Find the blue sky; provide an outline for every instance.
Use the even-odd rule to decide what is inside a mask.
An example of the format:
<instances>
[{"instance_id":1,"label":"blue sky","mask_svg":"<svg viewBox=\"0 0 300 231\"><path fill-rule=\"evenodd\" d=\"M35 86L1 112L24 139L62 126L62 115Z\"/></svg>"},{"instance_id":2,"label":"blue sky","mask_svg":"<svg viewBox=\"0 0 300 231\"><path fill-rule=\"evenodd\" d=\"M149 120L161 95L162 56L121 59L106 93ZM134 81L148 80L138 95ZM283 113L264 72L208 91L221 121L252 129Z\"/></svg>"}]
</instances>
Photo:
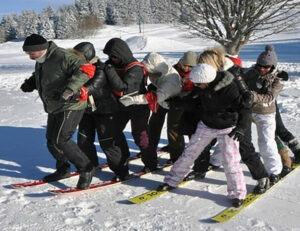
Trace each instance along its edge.
<instances>
[{"instance_id":1,"label":"blue sky","mask_svg":"<svg viewBox=\"0 0 300 231\"><path fill-rule=\"evenodd\" d=\"M57 8L61 6L70 4L74 2L74 0L2 0L0 6L1 4L0 11L0 17L7 14L15 13L19 14L22 10L25 10L32 9L38 13L44 8L50 5L51 6L56 10Z\"/></svg>"}]
</instances>

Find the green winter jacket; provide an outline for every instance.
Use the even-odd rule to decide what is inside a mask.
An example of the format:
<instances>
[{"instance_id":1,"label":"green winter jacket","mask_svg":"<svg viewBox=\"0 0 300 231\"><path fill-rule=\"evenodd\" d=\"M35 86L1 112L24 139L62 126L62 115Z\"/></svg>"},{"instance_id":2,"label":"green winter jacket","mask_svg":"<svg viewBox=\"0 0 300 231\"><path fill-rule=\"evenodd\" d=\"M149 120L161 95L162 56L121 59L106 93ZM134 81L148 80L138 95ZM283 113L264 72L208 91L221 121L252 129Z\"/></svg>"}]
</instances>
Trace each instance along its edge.
<instances>
[{"instance_id":1,"label":"green winter jacket","mask_svg":"<svg viewBox=\"0 0 300 231\"><path fill-rule=\"evenodd\" d=\"M44 63L40 63L36 62L35 68L35 72L31 78L35 78L36 89L37 89L42 100L44 105L44 108L47 113L51 113L55 114L63 111L70 110L84 110L87 106L87 101L82 102L72 99L64 103L60 98L61 95L66 88L68 88L72 90L74 94L78 93L80 89L89 79L88 75L83 72L78 68L86 62L84 60L62 48L58 47L54 42L50 41L48 49L46 55L46 59Z\"/></svg>"}]
</instances>

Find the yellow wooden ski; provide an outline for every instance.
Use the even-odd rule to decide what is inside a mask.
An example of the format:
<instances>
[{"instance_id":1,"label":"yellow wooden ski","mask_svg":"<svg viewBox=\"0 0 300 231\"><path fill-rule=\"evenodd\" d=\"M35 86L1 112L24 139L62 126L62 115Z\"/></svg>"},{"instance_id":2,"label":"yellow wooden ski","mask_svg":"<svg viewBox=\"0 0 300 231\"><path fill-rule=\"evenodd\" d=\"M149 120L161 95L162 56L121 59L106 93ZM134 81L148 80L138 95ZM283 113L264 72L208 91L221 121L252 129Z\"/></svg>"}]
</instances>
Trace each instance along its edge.
<instances>
[{"instance_id":1,"label":"yellow wooden ski","mask_svg":"<svg viewBox=\"0 0 300 231\"><path fill-rule=\"evenodd\" d=\"M137 196L129 199L127 200L135 204L141 204L158 197L170 191L162 191L152 190ZM189 181L182 181L178 186L178 187L182 185Z\"/></svg>"},{"instance_id":2,"label":"yellow wooden ski","mask_svg":"<svg viewBox=\"0 0 300 231\"><path fill-rule=\"evenodd\" d=\"M297 168L300 166L300 164L293 164L293 170L274 185L266 192L264 194L260 194L248 193L246 197L243 204L238 208L232 207L227 208L215 216L210 219L217 222L226 222L237 215L238 214L245 208L247 207L260 197L264 195L272 189L276 185L280 182L292 172Z\"/></svg>"}]
</instances>

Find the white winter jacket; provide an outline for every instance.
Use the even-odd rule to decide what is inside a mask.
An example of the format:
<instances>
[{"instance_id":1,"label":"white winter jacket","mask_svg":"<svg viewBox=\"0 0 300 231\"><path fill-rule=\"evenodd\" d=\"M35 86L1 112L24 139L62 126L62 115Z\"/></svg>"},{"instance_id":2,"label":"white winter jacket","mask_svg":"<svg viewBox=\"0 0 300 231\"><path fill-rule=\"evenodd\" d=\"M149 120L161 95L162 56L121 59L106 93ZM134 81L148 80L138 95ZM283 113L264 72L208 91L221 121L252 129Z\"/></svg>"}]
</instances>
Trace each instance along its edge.
<instances>
[{"instance_id":1,"label":"white winter jacket","mask_svg":"<svg viewBox=\"0 0 300 231\"><path fill-rule=\"evenodd\" d=\"M163 108L168 109L169 107L167 102L165 100L180 94L182 87L181 78L177 71L170 65L166 61L160 54L153 52L147 54L142 62L143 62L147 69L149 73L157 74L153 75L150 74L149 78L151 82L157 89L156 93L158 102Z\"/></svg>"}]
</instances>

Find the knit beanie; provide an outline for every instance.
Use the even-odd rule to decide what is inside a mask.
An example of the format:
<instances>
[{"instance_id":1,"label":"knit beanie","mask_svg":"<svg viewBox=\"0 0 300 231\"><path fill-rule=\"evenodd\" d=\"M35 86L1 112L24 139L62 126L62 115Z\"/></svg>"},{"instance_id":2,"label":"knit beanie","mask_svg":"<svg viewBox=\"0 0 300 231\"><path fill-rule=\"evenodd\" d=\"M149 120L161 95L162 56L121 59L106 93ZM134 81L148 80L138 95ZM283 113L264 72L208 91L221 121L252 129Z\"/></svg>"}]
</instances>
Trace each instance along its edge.
<instances>
[{"instance_id":1,"label":"knit beanie","mask_svg":"<svg viewBox=\"0 0 300 231\"><path fill-rule=\"evenodd\" d=\"M195 52L189 51L185 53L184 53L183 57L179 60L179 63L182 65L191 66L193 67L197 65L197 56Z\"/></svg>"},{"instance_id":2,"label":"knit beanie","mask_svg":"<svg viewBox=\"0 0 300 231\"><path fill-rule=\"evenodd\" d=\"M212 66L208 64L203 63L195 66L192 70L190 74L190 78L193 83L209 83L213 81L216 77L217 72L216 71Z\"/></svg>"},{"instance_id":3,"label":"knit beanie","mask_svg":"<svg viewBox=\"0 0 300 231\"><path fill-rule=\"evenodd\" d=\"M39 51L44 50L48 48L48 44L47 40L43 37L37 34L32 34L26 38L23 45L23 51Z\"/></svg>"},{"instance_id":4,"label":"knit beanie","mask_svg":"<svg viewBox=\"0 0 300 231\"><path fill-rule=\"evenodd\" d=\"M87 61L88 61L92 60L95 56L95 49L92 43L88 42L82 42L78 44L72 49L74 49L78 51L84 56Z\"/></svg>"},{"instance_id":5,"label":"knit beanie","mask_svg":"<svg viewBox=\"0 0 300 231\"><path fill-rule=\"evenodd\" d=\"M261 53L257 59L257 64L264 66L272 66L276 67L277 65L277 56L275 52L274 46L270 45L266 45L265 50L265 51Z\"/></svg>"}]
</instances>

